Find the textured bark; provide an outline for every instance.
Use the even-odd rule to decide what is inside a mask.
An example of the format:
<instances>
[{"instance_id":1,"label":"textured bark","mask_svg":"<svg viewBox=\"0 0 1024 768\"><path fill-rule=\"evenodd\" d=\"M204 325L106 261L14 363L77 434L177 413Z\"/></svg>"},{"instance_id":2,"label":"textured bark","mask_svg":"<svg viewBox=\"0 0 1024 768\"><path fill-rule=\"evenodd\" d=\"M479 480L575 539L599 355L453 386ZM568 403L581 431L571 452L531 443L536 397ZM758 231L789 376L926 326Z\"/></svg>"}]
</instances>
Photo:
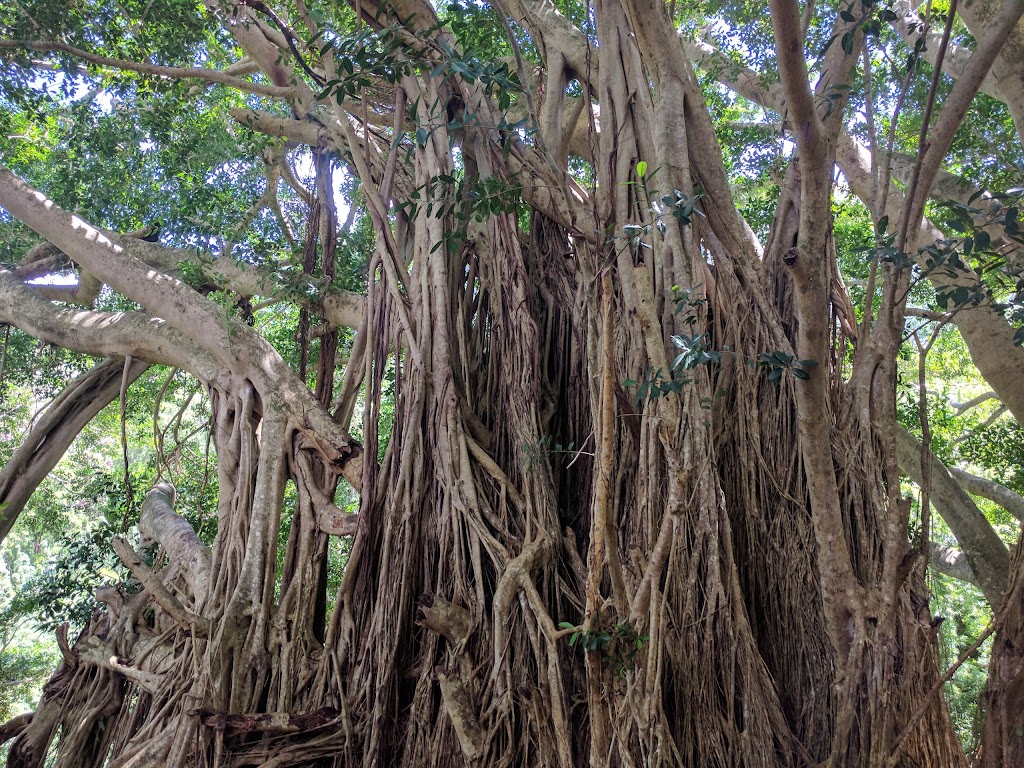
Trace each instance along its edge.
<instances>
[{"instance_id":1,"label":"textured bark","mask_svg":"<svg viewBox=\"0 0 1024 768\"><path fill-rule=\"evenodd\" d=\"M1001 768L1020 764L1024 759L1024 535L1015 548L1008 588L999 612L999 625L993 643L987 683L983 703L986 717L982 739L981 764L987 768Z\"/></svg>"},{"instance_id":2,"label":"textured bark","mask_svg":"<svg viewBox=\"0 0 1024 768\"><path fill-rule=\"evenodd\" d=\"M846 80L855 56L833 45L816 89L809 89L796 3L773 2L785 97L800 147L764 249L737 213L711 121L687 53L663 5L649 0L598 0L590 38L543 0L520 0L506 9L532 34L546 60L543 103L524 105L541 136L526 142L501 128L493 93L482 83L437 68L454 42L425 2L359 3L369 23L404 27L406 54L422 66L385 91L395 104L366 117L380 101L315 101L279 27L265 22L256 3L225 4L241 21L227 28L275 88L288 88L292 120L257 111L234 114L243 125L314 145L320 159L346 152L377 234L358 336L336 413L348 414L362 381L364 444L359 446L328 413L334 365L319 365L314 393L252 329L153 265L168 253L105 235L0 170L0 202L100 280L145 307L145 314L45 313L39 296L0 318L82 350L134 344L147 361L185 361L211 391L220 494L217 537L209 551L173 510L173 489L157 485L146 498L139 533L161 544L152 569L118 544L148 590L127 597L114 593L73 648L11 751L16 765L38 765L58 732L62 760L81 765L596 766L964 765L942 698L930 695L940 678L923 575L908 539L909 500L901 497L895 438L895 369L906 275L883 269L883 315L856 340L830 234L833 154L840 121L821 107L827 89ZM584 190L562 168L568 149L565 90L574 78L600 111L584 115L595 184ZM307 275L329 275L334 245L328 164L319 166L304 248ZM346 574L337 595L326 595L327 535L354 532ZM332 501L343 476L361 492L358 516L346 519ZM521 190L522 200L478 211L478 188ZM795 354L795 364L770 381L759 354ZM719 357L674 364L683 337ZM393 429L383 431L381 396L387 376L394 393ZM0 297L22 300L27 293L14 276L0 273ZM400 132L412 128L409 163L398 168ZM439 119L438 106L458 105L472 120ZM338 71L333 52L316 62L328 76ZM288 482L295 486L296 509L282 510ZM442 181L457 171L465 193ZM312 342L304 314L303 354Z\"/></svg>"}]
</instances>

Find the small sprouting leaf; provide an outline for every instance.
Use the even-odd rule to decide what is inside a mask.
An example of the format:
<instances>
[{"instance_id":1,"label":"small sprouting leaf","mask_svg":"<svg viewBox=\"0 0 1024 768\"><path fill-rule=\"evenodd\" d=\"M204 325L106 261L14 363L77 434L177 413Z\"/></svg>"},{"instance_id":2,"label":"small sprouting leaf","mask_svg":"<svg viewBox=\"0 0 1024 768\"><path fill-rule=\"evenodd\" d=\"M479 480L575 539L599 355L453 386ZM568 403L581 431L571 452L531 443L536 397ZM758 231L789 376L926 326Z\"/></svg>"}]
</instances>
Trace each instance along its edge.
<instances>
[{"instance_id":1,"label":"small sprouting leaf","mask_svg":"<svg viewBox=\"0 0 1024 768\"><path fill-rule=\"evenodd\" d=\"M638 177L643 179L646 174L648 167L648 163L645 161L639 161L636 165L636 172Z\"/></svg>"}]
</instances>

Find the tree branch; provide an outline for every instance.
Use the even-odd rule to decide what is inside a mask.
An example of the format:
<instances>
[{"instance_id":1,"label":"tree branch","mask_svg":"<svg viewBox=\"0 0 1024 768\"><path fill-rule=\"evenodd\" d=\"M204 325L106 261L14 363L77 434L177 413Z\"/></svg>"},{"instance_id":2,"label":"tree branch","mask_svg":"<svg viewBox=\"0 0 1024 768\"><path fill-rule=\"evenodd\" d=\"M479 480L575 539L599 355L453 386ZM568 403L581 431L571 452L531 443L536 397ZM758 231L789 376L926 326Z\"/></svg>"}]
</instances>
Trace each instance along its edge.
<instances>
[{"instance_id":1,"label":"tree branch","mask_svg":"<svg viewBox=\"0 0 1024 768\"><path fill-rule=\"evenodd\" d=\"M163 319L146 330L118 340L120 345L112 347L106 339L93 339L97 349L82 350L97 354L128 354L152 361L167 357L167 350L151 348L151 339L160 332L171 333L176 339L175 360L169 364L196 373L200 379L212 384L222 374L250 379L264 398L277 400L289 411L296 427L308 432L355 487L360 486L362 471L361 446L333 420L268 341L238 318L226 317L222 309L180 281L158 272L135 255L148 243L130 238L119 238L117 243L78 217L64 211L5 168L0 165L0 205L59 248L95 276ZM67 326L75 320L64 314L65 323L54 325L52 317L35 317L34 325L49 332L63 347L78 349L78 342ZM185 349L193 356L204 350L216 360L213 371L195 372L197 363L180 353ZM0 270L6 290L24 295L28 294L9 272ZM122 329L121 316L104 318L110 329ZM80 321L76 325L88 333L95 328ZM7 321L24 328L20 315ZM53 306L41 301L51 314Z\"/></svg>"},{"instance_id":2,"label":"tree branch","mask_svg":"<svg viewBox=\"0 0 1024 768\"><path fill-rule=\"evenodd\" d=\"M993 608L999 604L1008 582L1010 563L1007 547L972 500L952 476L950 470L929 451L931 499L939 513L952 531L977 578L978 585ZM901 469L917 484L921 484L923 475L921 458L922 450L920 441L904 428L897 426L896 437L897 459Z\"/></svg>"},{"instance_id":3,"label":"tree branch","mask_svg":"<svg viewBox=\"0 0 1024 768\"><path fill-rule=\"evenodd\" d=\"M980 37L977 48L950 92L944 100L942 109L934 121L934 128L929 132L926 148L920 166L920 172L908 213L908 231L914 231L919 225L930 189L956 133L980 86L990 69L1000 50L1009 37L1024 12L1024 0L1008 0L999 14L991 21L984 35Z\"/></svg>"},{"instance_id":4,"label":"tree branch","mask_svg":"<svg viewBox=\"0 0 1024 768\"><path fill-rule=\"evenodd\" d=\"M889 23L907 46L913 49L925 23L916 12L915 7L907 0L895 0L891 8L898 18ZM956 45L950 44L942 62L943 71L953 78L959 78L964 71L972 54L970 50ZM941 30L929 29L925 36L926 45L921 54L922 58L934 67L937 60L936 55L942 36ZM995 76L987 74L978 90L999 100L1004 100Z\"/></svg>"},{"instance_id":5,"label":"tree branch","mask_svg":"<svg viewBox=\"0 0 1024 768\"><path fill-rule=\"evenodd\" d=\"M1009 488L990 479L978 476L958 468L950 467L949 471L953 477L961 486L967 492L994 502L1007 511L1020 521L1024 522L1024 498Z\"/></svg>"},{"instance_id":6,"label":"tree branch","mask_svg":"<svg viewBox=\"0 0 1024 768\"><path fill-rule=\"evenodd\" d=\"M967 411L991 399L998 399L997 393L990 390L981 394L962 403L957 403L950 401L950 403L956 410L956 415L961 416Z\"/></svg>"},{"instance_id":7,"label":"tree branch","mask_svg":"<svg viewBox=\"0 0 1024 768\"><path fill-rule=\"evenodd\" d=\"M142 312L124 312L114 313L56 308L49 302L35 295L7 270L0 270L0 322L7 323L42 341L79 352L102 357L130 355L139 360L182 368L208 383L215 379L221 367L213 356L200 349L188 337L165 323Z\"/></svg>"},{"instance_id":8,"label":"tree branch","mask_svg":"<svg viewBox=\"0 0 1024 768\"><path fill-rule=\"evenodd\" d=\"M790 120L794 127L801 162L810 168L823 150L823 127L817 113L809 83L809 76L801 31L801 15L795 0L770 0L772 22L775 36L778 65Z\"/></svg>"},{"instance_id":9,"label":"tree branch","mask_svg":"<svg viewBox=\"0 0 1024 768\"><path fill-rule=\"evenodd\" d=\"M153 77L172 79L195 79L207 82L222 84L245 92L277 99L287 99L297 95L297 90L293 87L268 86L235 77L219 70L191 67L171 67L155 65L108 57L90 53L61 42L36 40L32 41L10 40L0 40L0 50L10 50L31 49L42 52L62 52L82 59L98 66L103 66Z\"/></svg>"},{"instance_id":10,"label":"tree branch","mask_svg":"<svg viewBox=\"0 0 1024 768\"><path fill-rule=\"evenodd\" d=\"M192 630L197 637L209 638L210 623L208 619L197 615L185 608L160 579L145 563L142 558L123 537L113 537L111 545L123 563L139 581L160 607L181 627Z\"/></svg>"},{"instance_id":11,"label":"tree branch","mask_svg":"<svg viewBox=\"0 0 1024 768\"><path fill-rule=\"evenodd\" d=\"M87 423L119 395L125 360L116 357L105 360L83 375L68 384L33 423L28 436L0 472L0 543L10 531L33 492L58 462ZM128 372L129 382L134 381L148 368L148 364L134 359Z\"/></svg>"},{"instance_id":12,"label":"tree branch","mask_svg":"<svg viewBox=\"0 0 1024 768\"><path fill-rule=\"evenodd\" d=\"M931 541L929 545L930 553L928 564L937 571L945 575L976 586L978 585L978 580L967 558L962 551Z\"/></svg>"},{"instance_id":13,"label":"tree branch","mask_svg":"<svg viewBox=\"0 0 1024 768\"><path fill-rule=\"evenodd\" d=\"M166 553L170 562L181 569L195 601L199 602L206 597L212 564L212 556L208 547L200 541L191 525L172 510L176 495L174 487L167 483L159 483L150 490L143 504L139 521L139 533L146 539L158 542Z\"/></svg>"}]
</instances>

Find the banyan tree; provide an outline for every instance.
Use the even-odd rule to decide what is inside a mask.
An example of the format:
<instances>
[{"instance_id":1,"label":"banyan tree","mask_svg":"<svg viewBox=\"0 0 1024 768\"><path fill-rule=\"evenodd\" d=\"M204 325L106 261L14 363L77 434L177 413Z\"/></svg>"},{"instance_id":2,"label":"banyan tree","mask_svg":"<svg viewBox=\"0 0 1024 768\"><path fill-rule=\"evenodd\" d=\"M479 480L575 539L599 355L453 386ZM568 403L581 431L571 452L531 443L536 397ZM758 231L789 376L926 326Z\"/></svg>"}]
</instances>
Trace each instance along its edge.
<instances>
[{"instance_id":1,"label":"banyan tree","mask_svg":"<svg viewBox=\"0 0 1024 768\"><path fill-rule=\"evenodd\" d=\"M1005 309L966 248L925 215L945 178L944 162L976 98L997 104L1024 131L1022 1L982 0L938 10L866 1L685 9L653 0L495 0L462 8L423 1L154 3L17 3L2 12L5 105L20 104L56 70L75 88L135 94L128 110L143 116L147 90L207 110L261 161L265 181L220 240L119 231L51 195L22 158L0 170L0 207L39 237L0 270L0 321L44 342L97 357L96 367L67 384L0 475L0 531L6 536L35 488L86 423L152 365L191 374L208 392L218 494L215 538L208 545L176 510L176 489L163 481L148 490L134 529L111 542L135 584L107 586L81 634L61 637L62 658L35 712L5 726L10 765L139 766L967 766L949 719L925 574L930 555L927 508L913 507L903 473L928 489L997 617L981 760L993 767L1024 762L1024 561L1001 542L944 466L897 424L897 370L911 288L930 284L941 322L956 325L979 371L1016 420L1024 417L1024 355ZM740 188L721 144L721 102L756 105L780 149L767 227L752 226L739 211ZM855 295L842 274L831 214L838 187L864 201L876 233ZM359 292L339 288L340 185L373 229ZM290 364L252 321L265 298L300 306L301 364ZM236 246L255 219L274 222L311 290L288 290L272 256ZM888 128L911 103L921 116L916 152L899 165ZM726 52L731 14L743 11L762 39ZM329 589L328 553L333 536L352 546L340 587ZM304 222L290 228L277 199L286 189L303 204ZM1006 207L992 237L1013 246L1015 215ZM74 271L73 285L37 282L62 268ZM349 487L359 500L354 514L337 500ZM97 297L114 295L122 311L98 309ZM295 177L300 155L311 183Z\"/></svg>"}]
</instances>

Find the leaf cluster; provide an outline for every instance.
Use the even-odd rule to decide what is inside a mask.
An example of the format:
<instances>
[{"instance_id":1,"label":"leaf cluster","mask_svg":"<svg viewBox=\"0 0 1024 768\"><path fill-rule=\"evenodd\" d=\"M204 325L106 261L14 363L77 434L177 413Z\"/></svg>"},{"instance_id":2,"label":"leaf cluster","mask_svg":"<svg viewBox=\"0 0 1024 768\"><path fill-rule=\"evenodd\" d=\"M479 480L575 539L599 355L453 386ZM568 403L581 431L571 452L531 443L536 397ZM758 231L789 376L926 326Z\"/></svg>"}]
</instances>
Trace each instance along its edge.
<instances>
[{"instance_id":1,"label":"leaf cluster","mask_svg":"<svg viewBox=\"0 0 1024 768\"><path fill-rule=\"evenodd\" d=\"M561 622L558 628L574 630L569 637L569 646L574 648L577 644L587 652L599 652L609 663L615 676L620 677L634 670L640 653L649 639L648 635L640 633L627 622L617 622L606 628L595 627L587 631L568 622Z\"/></svg>"}]
</instances>

